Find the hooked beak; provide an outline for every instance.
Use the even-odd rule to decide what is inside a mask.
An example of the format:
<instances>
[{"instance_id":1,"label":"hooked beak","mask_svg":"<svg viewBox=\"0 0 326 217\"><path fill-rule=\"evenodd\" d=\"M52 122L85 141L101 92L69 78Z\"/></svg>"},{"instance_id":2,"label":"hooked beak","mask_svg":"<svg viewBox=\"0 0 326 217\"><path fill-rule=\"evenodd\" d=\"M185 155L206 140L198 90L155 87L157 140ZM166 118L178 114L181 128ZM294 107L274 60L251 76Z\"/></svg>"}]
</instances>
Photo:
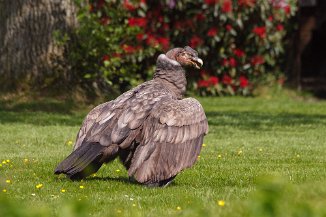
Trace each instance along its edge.
<instances>
[{"instance_id":1,"label":"hooked beak","mask_svg":"<svg viewBox=\"0 0 326 217\"><path fill-rule=\"evenodd\" d=\"M192 62L195 67L195 68L200 69L201 68L203 64L203 60L197 57L195 57L191 59Z\"/></svg>"}]
</instances>

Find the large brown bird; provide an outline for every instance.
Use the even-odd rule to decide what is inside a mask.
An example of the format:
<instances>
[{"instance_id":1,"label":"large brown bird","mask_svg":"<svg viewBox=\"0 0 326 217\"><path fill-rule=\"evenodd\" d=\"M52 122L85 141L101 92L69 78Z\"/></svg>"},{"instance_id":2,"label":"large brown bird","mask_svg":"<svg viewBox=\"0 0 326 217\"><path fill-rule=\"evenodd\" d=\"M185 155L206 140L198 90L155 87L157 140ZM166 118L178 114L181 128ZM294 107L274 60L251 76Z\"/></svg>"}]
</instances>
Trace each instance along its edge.
<instances>
[{"instance_id":1,"label":"large brown bird","mask_svg":"<svg viewBox=\"0 0 326 217\"><path fill-rule=\"evenodd\" d=\"M183 98L186 90L186 68L191 67L199 69L203 63L195 50L187 46L183 48L176 48L158 56L154 78L126 92L114 100L99 105L89 112L79 130L73 152L56 167L55 174L65 173L70 179L81 179L97 171L103 163L110 162L118 156L128 171L128 176L140 183L150 186L164 186L170 183L179 172L193 165L197 159L200 152L204 136L208 131L208 123L203 109L200 103L194 98Z\"/></svg>"}]
</instances>

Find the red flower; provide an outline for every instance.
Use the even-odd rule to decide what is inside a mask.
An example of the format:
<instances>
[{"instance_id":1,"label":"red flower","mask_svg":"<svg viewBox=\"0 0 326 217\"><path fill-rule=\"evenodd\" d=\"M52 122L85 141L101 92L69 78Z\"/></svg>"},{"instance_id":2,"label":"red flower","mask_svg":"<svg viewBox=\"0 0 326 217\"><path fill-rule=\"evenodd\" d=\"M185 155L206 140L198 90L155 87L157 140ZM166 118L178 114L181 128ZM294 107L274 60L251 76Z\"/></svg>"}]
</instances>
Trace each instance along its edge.
<instances>
[{"instance_id":1,"label":"red flower","mask_svg":"<svg viewBox=\"0 0 326 217\"><path fill-rule=\"evenodd\" d=\"M203 13L200 13L196 15L196 20L201 21L205 20L206 17L205 16Z\"/></svg>"},{"instance_id":2,"label":"red flower","mask_svg":"<svg viewBox=\"0 0 326 217\"><path fill-rule=\"evenodd\" d=\"M229 23L228 25L227 23L226 28L227 31L231 31L233 28Z\"/></svg>"},{"instance_id":3,"label":"red flower","mask_svg":"<svg viewBox=\"0 0 326 217\"><path fill-rule=\"evenodd\" d=\"M232 10L232 4L231 0L224 0L222 6L222 12L227 13L231 12Z\"/></svg>"},{"instance_id":4,"label":"red flower","mask_svg":"<svg viewBox=\"0 0 326 217\"><path fill-rule=\"evenodd\" d=\"M213 27L209 29L207 33L207 36L213 37L217 35L218 31L216 27Z\"/></svg>"},{"instance_id":5,"label":"red flower","mask_svg":"<svg viewBox=\"0 0 326 217\"><path fill-rule=\"evenodd\" d=\"M239 85L242 89L243 88L247 87L249 83L247 78L244 76L240 76L239 79Z\"/></svg>"},{"instance_id":6,"label":"red flower","mask_svg":"<svg viewBox=\"0 0 326 217\"><path fill-rule=\"evenodd\" d=\"M255 5L255 0L238 0L238 4L241 6L245 6L252 7Z\"/></svg>"},{"instance_id":7,"label":"red flower","mask_svg":"<svg viewBox=\"0 0 326 217\"><path fill-rule=\"evenodd\" d=\"M110 21L108 17L106 16L105 16L100 19L100 23L103 25L107 25L109 22Z\"/></svg>"},{"instance_id":8,"label":"red flower","mask_svg":"<svg viewBox=\"0 0 326 217\"><path fill-rule=\"evenodd\" d=\"M210 86L210 82L206 80L199 80L197 83L197 84L199 88L204 87L209 87Z\"/></svg>"},{"instance_id":9,"label":"red flower","mask_svg":"<svg viewBox=\"0 0 326 217\"><path fill-rule=\"evenodd\" d=\"M146 44L148 45L157 46L158 44L158 42L155 36L151 34L147 34Z\"/></svg>"},{"instance_id":10,"label":"red flower","mask_svg":"<svg viewBox=\"0 0 326 217\"><path fill-rule=\"evenodd\" d=\"M232 57L229 59L229 63L231 67L236 67L237 63L235 59Z\"/></svg>"},{"instance_id":11,"label":"red flower","mask_svg":"<svg viewBox=\"0 0 326 217\"><path fill-rule=\"evenodd\" d=\"M291 13L291 7L288 5L287 4L284 8L285 15L286 13L287 15Z\"/></svg>"},{"instance_id":12,"label":"red flower","mask_svg":"<svg viewBox=\"0 0 326 217\"><path fill-rule=\"evenodd\" d=\"M124 0L123 5L123 7L127 10L132 11L136 9L137 8L128 1L130 0Z\"/></svg>"},{"instance_id":13,"label":"red flower","mask_svg":"<svg viewBox=\"0 0 326 217\"><path fill-rule=\"evenodd\" d=\"M157 38L158 43L161 45L164 50L167 50L169 47L169 42L170 44L169 38L162 37L158 37L160 38Z\"/></svg>"},{"instance_id":14,"label":"red flower","mask_svg":"<svg viewBox=\"0 0 326 217\"><path fill-rule=\"evenodd\" d=\"M266 36L266 27L264 26L260 27L254 27L253 32L254 33L261 38L265 38Z\"/></svg>"},{"instance_id":15,"label":"red flower","mask_svg":"<svg viewBox=\"0 0 326 217\"><path fill-rule=\"evenodd\" d=\"M228 60L225 58L222 60L222 65L224 66L228 66L229 64Z\"/></svg>"},{"instance_id":16,"label":"red flower","mask_svg":"<svg viewBox=\"0 0 326 217\"><path fill-rule=\"evenodd\" d=\"M102 57L102 62L107 61L110 59L109 54L108 56L107 54Z\"/></svg>"},{"instance_id":17,"label":"red flower","mask_svg":"<svg viewBox=\"0 0 326 217\"><path fill-rule=\"evenodd\" d=\"M272 17L274 16L269 16L268 19L271 23L272 22L274 18Z\"/></svg>"},{"instance_id":18,"label":"red flower","mask_svg":"<svg viewBox=\"0 0 326 217\"><path fill-rule=\"evenodd\" d=\"M232 78L228 75L225 74L222 79L222 82L227 85L230 85L232 82Z\"/></svg>"},{"instance_id":19,"label":"red flower","mask_svg":"<svg viewBox=\"0 0 326 217\"><path fill-rule=\"evenodd\" d=\"M203 41L200 37L196 36L193 36L190 40L190 47L194 48L197 47L203 43Z\"/></svg>"},{"instance_id":20,"label":"red flower","mask_svg":"<svg viewBox=\"0 0 326 217\"><path fill-rule=\"evenodd\" d=\"M142 33L138 33L136 36L136 38L139 42L143 40L144 38L144 34Z\"/></svg>"},{"instance_id":21,"label":"red flower","mask_svg":"<svg viewBox=\"0 0 326 217\"><path fill-rule=\"evenodd\" d=\"M128 19L128 22L129 26L134 26L145 27L147 23L147 20L144 18L140 18L132 17Z\"/></svg>"},{"instance_id":22,"label":"red flower","mask_svg":"<svg viewBox=\"0 0 326 217\"><path fill-rule=\"evenodd\" d=\"M245 54L243 50L239 49L234 49L234 51L233 51L236 56L240 58L244 56Z\"/></svg>"},{"instance_id":23,"label":"red flower","mask_svg":"<svg viewBox=\"0 0 326 217\"><path fill-rule=\"evenodd\" d=\"M277 31L283 31L284 30L284 26L282 24L278 24L276 27Z\"/></svg>"},{"instance_id":24,"label":"red flower","mask_svg":"<svg viewBox=\"0 0 326 217\"><path fill-rule=\"evenodd\" d=\"M218 77L214 76L211 76L208 81L210 81L208 82L212 85L214 85L218 84L219 80Z\"/></svg>"},{"instance_id":25,"label":"red flower","mask_svg":"<svg viewBox=\"0 0 326 217\"><path fill-rule=\"evenodd\" d=\"M126 53L130 54L136 52L139 48L138 47L134 47L130 45L124 44L122 47L122 48Z\"/></svg>"},{"instance_id":26,"label":"red flower","mask_svg":"<svg viewBox=\"0 0 326 217\"><path fill-rule=\"evenodd\" d=\"M214 5L219 1L217 0L204 0L204 2L208 5Z\"/></svg>"},{"instance_id":27,"label":"red flower","mask_svg":"<svg viewBox=\"0 0 326 217\"><path fill-rule=\"evenodd\" d=\"M251 64L255 66L258 65L260 65L264 63L264 57L260 56L261 55L257 55L251 58Z\"/></svg>"}]
</instances>

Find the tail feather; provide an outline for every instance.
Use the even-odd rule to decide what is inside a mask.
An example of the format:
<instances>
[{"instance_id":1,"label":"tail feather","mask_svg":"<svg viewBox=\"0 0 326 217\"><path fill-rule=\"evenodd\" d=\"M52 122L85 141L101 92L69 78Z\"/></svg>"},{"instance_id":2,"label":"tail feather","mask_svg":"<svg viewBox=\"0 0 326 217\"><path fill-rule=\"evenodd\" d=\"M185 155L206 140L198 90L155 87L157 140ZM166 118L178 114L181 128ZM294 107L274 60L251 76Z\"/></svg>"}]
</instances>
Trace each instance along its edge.
<instances>
[{"instance_id":1,"label":"tail feather","mask_svg":"<svg viewBox=\"0 0 326 217\"><path fill-rule=\"evenodd\" d=\"M67 175L71 179L81 179L86 177L94 173L101 167L102 163L100 160L102 158L103 152L106 147L101 145L100 143L89 143L81 146L75 150L64 160L58 165L54 172L56 174L60 174L62 173Z\"/></svg>"}]
</instances>

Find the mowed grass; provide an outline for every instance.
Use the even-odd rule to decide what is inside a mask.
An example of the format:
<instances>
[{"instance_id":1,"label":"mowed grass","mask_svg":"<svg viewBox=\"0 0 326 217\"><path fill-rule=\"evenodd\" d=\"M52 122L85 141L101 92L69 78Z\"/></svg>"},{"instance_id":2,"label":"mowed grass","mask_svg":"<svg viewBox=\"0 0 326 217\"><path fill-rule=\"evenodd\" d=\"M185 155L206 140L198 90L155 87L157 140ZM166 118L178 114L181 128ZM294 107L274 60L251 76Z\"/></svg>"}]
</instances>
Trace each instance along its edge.
<instances>
[{"instance_id":1,"label":"mowed grass","mask_svg":"<svg viewBox=\"0 0 326 217\"><path fill-rule=\"evenodd\" d=\"M13 106L0 106L0 195L1 201L14 201L12 213L22 209L23 217L30 213L57 216L74 216L74 212L81 212L77 216L149 216L268 216L315 216L323 216L326 202L326 102L311 100L296 100L285 97L274 99L229 97L231 98L199 98L208 116L210 131L206 137L199 160L194 167L179 174L172 185L166 188L149 188L129 182L126 171L118 161L102 167L96 175L79 182L73 182L62 176L54 176L53 171L55 166L71 152L72 146L69 141L73 141L82 121L88 109L74 110L70 104L51 103L39 104L24 104Z\"/></svg>"}]
</instances>

